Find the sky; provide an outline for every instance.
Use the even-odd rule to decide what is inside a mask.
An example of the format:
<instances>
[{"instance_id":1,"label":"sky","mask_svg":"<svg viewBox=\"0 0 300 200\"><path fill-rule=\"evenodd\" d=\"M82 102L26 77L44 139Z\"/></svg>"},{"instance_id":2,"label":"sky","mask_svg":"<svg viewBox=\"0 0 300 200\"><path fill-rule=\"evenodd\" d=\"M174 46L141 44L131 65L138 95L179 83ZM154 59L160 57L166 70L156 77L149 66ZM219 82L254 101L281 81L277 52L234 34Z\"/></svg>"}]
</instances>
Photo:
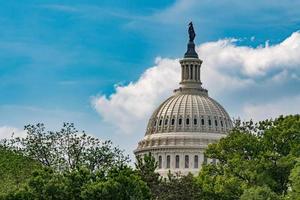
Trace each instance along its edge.
<instances>
[{"instance_id":1,"label":"sky","mask_svg":"<svg viewBox=\"0 0 300 200\"><path fill-rule=\"evenodd\" d=\"M141 0L137 1L119 0L84 1L74 0L47 1L31 0L9 1L0 0L0 138L9 137L13 131L17 135L24 136L23 126L29 124L44 123L49 130L58 130L64 122L73 122L78 129L105 140L109 139L132 156L137 143L143 137L148 119L154 109L178 87L180 71L179 59L183 57L188 39L187 26L189 22L193 21L196 33L195 41L199 57L203 60L201 75L203 86L209 91L209 95L223 105L232 118L261 120L281 115L300 113L300 0L249 0L245 1L235 0L177 0L151 1Z\"/></svg>"}]
</instances>

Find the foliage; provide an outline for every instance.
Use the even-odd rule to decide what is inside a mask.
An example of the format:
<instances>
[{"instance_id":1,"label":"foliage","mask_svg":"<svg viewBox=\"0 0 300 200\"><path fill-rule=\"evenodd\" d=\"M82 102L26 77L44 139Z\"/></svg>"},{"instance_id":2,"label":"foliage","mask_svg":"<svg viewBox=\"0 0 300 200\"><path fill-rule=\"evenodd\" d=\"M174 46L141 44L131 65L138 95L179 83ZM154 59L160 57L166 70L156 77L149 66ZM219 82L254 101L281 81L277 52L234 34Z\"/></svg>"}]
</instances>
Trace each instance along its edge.
<instances>
[{"instance_id":1,"label":"foliage","mask_svg":"<svg viewBox=\"0 0 300 200\"><path fill-rule=\"evenodd\" d=\"M180 176L176 175L176 176L169 174L168 178L161 182L160 186L160 190L158 199L163 200L172 200L176 199L185 200L191 200L202 199L202 195L200 186L197 183L195 177L191 174L186 175L188 176Z\"/></svg>"},{"instance_id":2,"label":"foliage","mask_svg":"<svg viewBox=\"0 0 300 200\"><path fill-rule=\"evenodd\" d=\"M103 182L100 181L89 184L83 189L82 194L82 199L90 200L99 199L107 200L111 199L120 200L131 200L129 199L138 200L146 200L151 198L150 190L145 182L142 181L140 176L137 175L131 168L125 167L126 168L112 170L108 175L105 181Z\"/></svg>"},{"instance_id":3,"label":"foliage","mask_svg":"<svg viewBox=\"0 0 300 200\"><path fill-rule=\"evenodd\" d=\"M40 123L36 125L28 125L24 127L27 133L26 138L16 138L3 142L8 147L14 149L33 159L38 161L45 166L47 166L59 171L69 171L77 169L83 166L92 171L99 170L107 170L112 166L120 166L128 162L128 156L124 156L122 151L116 147L112 147L111 141L103 141L88 135L84 131L79 133L72 123L64 123L63 128L59 131L45 131L45 126Z\"/></svg>"},{"instance_id":4,"label":"foliage","mask_svg":"<svg viewBox=\"0 0 300 200\"><path fill-rule=\"evenodd\" d=\"M2 195L6 193L14 190L20 187L22 187L31 176L33 171L41 168L40 164L37 162L27 157L22 156L22 155L4 148L0 146L0 195Z\"/></svg>"},{"instance_id":5,"label":"foliage","mask_svg":"<svg viewBox=\"0 0 300 200\"><path fill-rule=\"evenodd\" d=\"M300 200L300 158L298 158L297 163L293 169L292 170L290 174L289 181L290 179L290 187L286 199L293 200Z\"/></svg>"},{"instance_id":6,"label":"foliage","mask_svg":"<svg viewBox=\"0 0 300 200\"><path fill-rule=\"evenodd\" d=\"M115 168L110 171L107 176L104 176L100 173L93 173L87 169L80 169L69 172L68 171L61 173L56 172L49 168L46 168L33 174L26 187L20 189L7 195L4 200L30 199L39 200L63 200L67 199L80 200L87 200L100 199L107 200L111 199L122 200L132 199L139 200L150 199L150 191L147 186L133 170L127 167L123 167L121 168Z\"/></svg>"},{"instance_id":7,"label":"foliage","mask_svg":"<svg viewBox=\"0 0 300 200\"><path fill-rule=\"evenodd\" d=\"M300 200L300 115L281 117L274 120L266 120L258 123L237 121L234 128L227 137L222 138L218 143L209 145L205 153L207 157L219 160L216 164L204 164L197 178L191 174L183 176L169 174L168 179L162 179L156 171L157 163L151 155L147 155L137 158L136 171L127 166L128 158L124 156L122 151L113 147L110 141L104 142L82 133L78 133L73 124L65 124L59 132L46 132L44 125L40 124L26 126L27 134L26 138L19 138L3 141L5 149L0 150L0 175L10 181L9 185L15 184L7 194L2 196L2 200L49 200L71 199L76 200L110 199L123 200L132 199L136 200L145 199L171 200L175 199L188 200L198 199L207 200L247 200L272 199ZM39 171L31 173L35 167ZM47 167L41 169L40 164ZM29 169L23 165L29 165Z\"/></svg>"},{"instance_id":8,"label":"foliage","mask_svg":"<svg viewBox=\"0 0 300 200\"><path fill-rule=\"evenodd\" d=\"M240 200L278 200L280 199L278 195L272 191L271 190L271 189L265 186L263 187L259 187L259 186L257 187L253 187L244 191L243 195L241 196Z\"/></svg>"},{"instance_id":9,"label":"foliage","mask_svg":"<svg viewBox=\"0 0 300 200\"><path fill-rule=\"evenodd\" d=\"M211 158L215 158L219 160L218 164L214 165L210 164L204 165L198 177L198 182L201 186L203 190L203 194L206 199L239 199L242 195L246 195L254 193L258 195L263 191L270 189L270 195L276 194L279 196L284 196L288 190L290 170L294 167L296 158L300 155L300 115L281 117L274 120L267 120L254 124L252 121L243 123L236 123L235 127L227 137L221 139L218 143L209 145L205 155Z\"/></svg>"},{"instance_id":10,"label":"foliage","mask_svg":"<svg viewBox=\"0 0 300 200\"><path fill-rule=\"evenodd\" d=\"M156 167L157 169L157 162L156 162L154 157L150 154L148 156L147 154L142 157L137 157L136 160L135 166L138 174L141 178L147 185L151 190L152 198L155 199L159 196L159 191L160 187L161 179L160 175L156 172L155 171Z\"/></svg>"}]
</instances>

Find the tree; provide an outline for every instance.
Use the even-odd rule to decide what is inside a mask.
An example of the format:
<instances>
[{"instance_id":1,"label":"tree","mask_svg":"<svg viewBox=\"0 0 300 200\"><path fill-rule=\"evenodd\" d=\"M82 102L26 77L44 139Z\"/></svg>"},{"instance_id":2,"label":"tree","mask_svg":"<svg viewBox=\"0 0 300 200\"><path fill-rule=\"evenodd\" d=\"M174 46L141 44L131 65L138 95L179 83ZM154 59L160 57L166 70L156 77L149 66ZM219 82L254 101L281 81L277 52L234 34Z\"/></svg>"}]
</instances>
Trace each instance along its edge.
<instances>
[{"instance_id":1,"label":"tree","mask_svg":"<svg viewBox=\"0 0 300 200\"><path fill-rule=\"evenodd\" d=\"M291 171L289 179L290 181L290 187L288 191L288 194L286 198L288 200L300 200L300 158L297 159L297 164L295 166Z\"/></svg>"},{"instance_id":2,"label":"tree","mask_svg":"<svg viewBox=\"0 0 300 200\"><path fill-rule=\"evenodd\" d=\"M156 172L155 171L157 167L157 162L156 162L154 157L150 154L147 155L147 154L142 157L138 157L137 156L135 165L137 173L141 178L147 185L150 188L152 196L153 199L157 199L159 195L159 191L161 180L161 179L160 175Z\"/></svg>"},{"instance_id":3,"label":"tree","mask_svg":"<svg viewBox=\"0 0 300 200\"><path fill-rule=\"evenodd\" d=\"M66 171L62 173L55 171L50 168L45 168L42 170L35 172L28 182L26 186L1 198L4 200L34 199L39 200L63 200L67 199L74 200L94 200L98 199L109 200L111 199L122 200L132 199L137 200L146 200L151 198L150 191L145 182L143 182L139 176L129 167L122 167L118 168L112 168L104 177L102 173L93 173L89 170L84 168L71 171Z\"/></svg>"},{"instance_id":4,"label":"tree","mask_svg":"<svg viewBox=\"0 0 300 200\"><path fill-rule=\"evenodd\" d=\"M111 141L103 141L88 135L84 131L80 133L79 132L72 123L64 123L63 128L59 131L45 131L45 126L40 123L36 125L28 125L24 127L27 133L26 138L15 138L4 142L5 146L21 152L26 156L38 161L45 166L51 167L56 170L61 171L71 171L84 166L85 167L92 171L99 170L107 170L112 166L120 166L126 164L129 160L128 156L124 156L122 151L118 147L113 147Z\"/></svg>"},{"instance_id":5,"label":"tree","mask_svg":"<svg viewBox=\"0 0 300 200\"><path fill-rule=\"evenodd\" d=\"M151 193L149 188L146 183L141 180L141 177L136 174L132 169L127 167L122 167L124 168L116 169L110 171L105 181L96 181L85 186L81 194L82 199L87 200L95 200L99 199L108 200L112 199L117 200L125 200L129 199L136 200L144 200L151 199Z\"/></svg>"},{"instance_id":6,"label":"tree","mask_svg":"<svg viewBox=\"0 0 300 200\"><path fill-rule=\"evenodd\" d=\"M289 175L295 164L296 159L300 155L300 115L295 115L285 117L281 116L274 120L265 120L255 124L251 121L242 123L238 122L228 136L222 139L217 143L209 145L205 153L207 157L218 159L218 163L215 165L212 164L204 165L197 179L202 188L205 195L208 199L239 199L242 195L246 195L254 192L258 194L267 188L279 196L287 194L289 183Z\"/></svg>"},{"instance_id":7,"label":"tree","mask_svg":"<svg viewBox=\"0 0 300 200\"><path fill-rule=\"evenodd\" d=\"M16 189L25 185L26 181L30 178L34 170L38 170L42 167L39 163L27 157L24 157L22 154L0 147L0 196L15 190Z\"/></svg>"},{"instance_id":8,"label":"tree","mask_svg":"<svg viewBox=\"0 0 300 200\"><path fill-rule=\"evenodd\" d=\"M279 200L280 198L277 194L273 192L270 188L265 186L261 187L257 186L259 187L253 187L246 190L244 192L240 199L241 200Z\"/></svg>"},{"instance_id":9,"label":"tree","mask_svg":"<svg viewBox=\"0 0 300 200\"><path fill-rule=\"evenodd\" d=\"M182 176L169 174L169 178L162 181L159 188L160 188L159 194L157 199L162 200L172 200L176 199L185 200L194 200L203 199L202 196L201 188L192 174L188 174L187 176Z\"/></svg>"}]
</instances>

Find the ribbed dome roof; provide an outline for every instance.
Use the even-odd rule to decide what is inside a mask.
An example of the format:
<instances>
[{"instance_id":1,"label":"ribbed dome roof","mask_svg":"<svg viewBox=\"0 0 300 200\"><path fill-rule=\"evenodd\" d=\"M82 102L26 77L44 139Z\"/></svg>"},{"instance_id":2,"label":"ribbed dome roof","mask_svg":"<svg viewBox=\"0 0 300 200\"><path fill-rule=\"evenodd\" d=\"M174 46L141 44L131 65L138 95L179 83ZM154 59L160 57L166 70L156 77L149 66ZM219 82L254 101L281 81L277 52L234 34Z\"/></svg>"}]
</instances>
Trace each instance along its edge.
<instances>
[{"instance_id":1,"label":"ribbed dome roof","mask_svg":"<svg viewBox=\"0 0 300 200\"><path fill-rule=\"evenodd\" d=\"M179 132L194 132L217 133L225 133L232 128L232 123L230 118L228 114L222 106L217 102L213 99L208 96L206 92L200 92L186 93L178 92L172 96L162 103L154 112L149 121L146 133L146 135L154 134L158 133Z\"/></svg>"}]
</instances>

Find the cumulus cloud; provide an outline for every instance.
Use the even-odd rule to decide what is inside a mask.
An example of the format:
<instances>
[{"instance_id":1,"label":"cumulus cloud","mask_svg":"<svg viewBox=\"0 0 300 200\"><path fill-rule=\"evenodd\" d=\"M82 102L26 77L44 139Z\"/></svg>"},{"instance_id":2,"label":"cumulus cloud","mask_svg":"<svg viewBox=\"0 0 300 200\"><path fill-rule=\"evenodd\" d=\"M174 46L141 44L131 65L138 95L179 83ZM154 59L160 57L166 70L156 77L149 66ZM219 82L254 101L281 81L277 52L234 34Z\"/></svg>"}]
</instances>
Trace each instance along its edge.
<instances>
[{"instance_id":1,"label":"cumulus cloud","mask_svg":"<svg viewBox=\"0 0 300 200\"><path fill-rule=\"evenodd\" d=\"M17 128L8 126L1 126L0 129L0 139L3 139L12 137L12 135L15 137L24 137L26 135L26 131L25 130L21 130Z\"/></svg>"},{"instance_id":2,"label":"cumulus cloud","mask_svg":"<svg viewBox=\"0 0 300 200\"><path fill-rule=\"evenodd\" d=\"M258 86L257 79L263 79L266 84L278 82L290 77L296 80L299 76L299 72L300 58L299 54L300 50L300 32L295 32L281 43L274 45L264 45L256 48L245 46L236 46L236 39L225 39L213 42L208 42L201 45L197 46L197 51L200 57L203 61L201 73L201 78L205 88L209 89L209 93L219 97L231 91L239 91ZM103 120L119 128L120 132L125 133L133 133L144 130L146 126L147 120L155 108L164 99L171 95L173 89L177 88L180 77L180 70L179 59L157 58L154 66L147 69L137 81L121 86L116 86L114 93L109 96L104 95L93 98L93 106L102 117ZM291 110L286 107L276 107L278 103L267 105L275 111L269 115L263 115L258 113L260 106L249 104L242 108L241 113L245 112L245 116L252 116L258 118L283 113L289 113ZM248 102L244 102L242 105Z\"/></svg>"},{"instance_id":3,"label":"cumulus cloud","mask_svg":"<svg viewBox=\"0 0 300 200\"><path fill-rule=\"evenodd\" d=\"M233 70L240 72L247 77L266 76L270 70L283 69L289 69L298 67L300 64L299 54L300 46L300 32L294 32L293 34L282 42L273 46L269 46L266 42L266 45L255 48L244 46L237 46L234 44L234 40L220 40L216 42L211 42L203 44L199 47L199 51L200 55L204 57L206 62L209 66L213 66L219 68L220 70L229 67Z\"/></svg>"},{"instance_id":4,"label":"cumulus cloud","mask_svg":"<svg viewBox=\"0 0 300 200\"><path fill-rule=\"evenodd\" d=\"M180 70L178 64L178 60L166 59L157 58L154 66L146 70L136 82L131 82L125 86L116 86L116 92L108 97L104 95L93 99L93 103L95 108L101 115L105 121L113 124L120 128L123 132L130 133L137 130L134 128L140 125L145 126L145 120L151 113L155 106L163 99L172 94L172 90L176 88L180 74Z\"/></svg>"}]
</instances>

